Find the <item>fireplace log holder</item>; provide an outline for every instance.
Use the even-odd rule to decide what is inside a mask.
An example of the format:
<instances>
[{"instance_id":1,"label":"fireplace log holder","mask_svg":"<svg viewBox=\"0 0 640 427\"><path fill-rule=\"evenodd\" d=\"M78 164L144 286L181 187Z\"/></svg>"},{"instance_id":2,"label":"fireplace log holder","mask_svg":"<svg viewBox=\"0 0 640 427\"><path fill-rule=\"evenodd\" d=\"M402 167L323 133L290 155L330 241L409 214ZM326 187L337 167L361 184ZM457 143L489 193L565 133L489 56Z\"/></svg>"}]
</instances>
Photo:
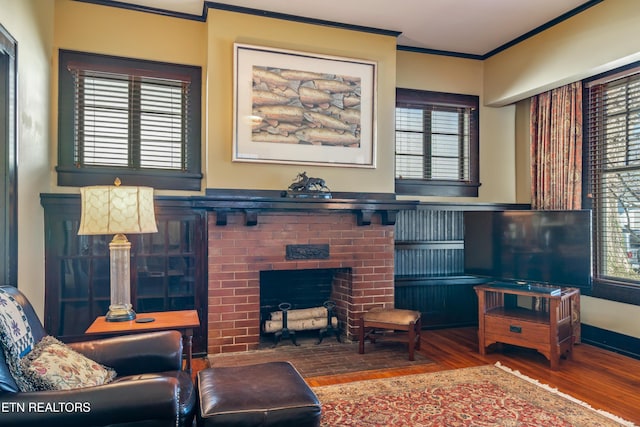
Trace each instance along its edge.
<instances>
[{"instance_id":1,"label":"fireplace log holder","mask_svg":"<svg viewBox=\"0 0 640 427\"><path fill-rule=\"evenodd\" d=\"M274 343L273 348L277 346L281 339L291 339L292 343L297 346L296 335L296 330L319 330L319 338L315 345L320 344L325 336L334 334L338 342L341 342L337 319L334 313L336 303L332 301L325 301L322 307L316 307L308 309L295 310L291 310L292 305L286 301L278 305L280 312L272 312L272 321L266 321L264 326L265 332L274 332ZM326 312L326 318L318 317L318 311ZM290 326L289 321L293 322L293 327Z\"/></svg>"},{"instance_id":2,"label":"fireplace log holder","mask_svg":"<svg viewBox=\"0 0 640 427\"><path fill-rule=\"evenodd\" d=\"M276 347L279 342L281 338L290 339L295 346L299 346L296 340L295 331L289 330L288 327L288 312L292 306L290 303L283 302L278 305L278 307L282 312L282 329L274 334L274 343L273 347Z\"/></svg>"},{"instance_id":3,"label":"fireplace log holder","mask_svg":"<svg viewBox=\"0 0 640 427\"><path fill-rule=\"evenodd\" d=\"M320 344L326 334L327 335L334 334L338 342L341 342L339 328L333 326L332 320L334 316L334 310L336 306L336 303L332 301L326 301L322 304L327 310L327 326L320 329L318 342L315 344Z\"/></svg>"}]
</instances>

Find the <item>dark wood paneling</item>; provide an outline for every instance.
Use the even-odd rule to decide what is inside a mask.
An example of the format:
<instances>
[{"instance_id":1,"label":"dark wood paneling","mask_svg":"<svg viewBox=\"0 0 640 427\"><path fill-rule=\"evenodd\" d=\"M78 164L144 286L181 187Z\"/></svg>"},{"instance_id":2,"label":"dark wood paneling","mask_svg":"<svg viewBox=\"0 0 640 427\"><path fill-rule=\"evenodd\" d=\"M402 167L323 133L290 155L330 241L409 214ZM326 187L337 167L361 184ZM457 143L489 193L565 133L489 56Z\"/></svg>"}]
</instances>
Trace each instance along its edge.
<instances>
[{"instance_id":1,"label":"dark wood paneling","mask_svg":"<svg viewBox=\"0 0 640 427\"><path fill-rule=\"evenodd\" d=\"M409 211L405 210L398 213L396 220L395 237L396 242L395 261L395 276L425 276L459 274L463 274L463 240L464 236L462 211L438 210L417 210Z\"/></svg>"},{"instance_id":2,"label":"dark wood paneling","mask_svg":"<svg viewBox=\"0 0 640 427\"><path fill-rule=\"evenodd\" d=\"M478 321L478 308L477 297L472 286L485 282L484 280L468 276L453 276L451 277L417 278L396 278L395 285L395 307L421 311L423 329L431 329L477 325Z\"/></svg>"},{"instance_id":3,"label":"dark wood paneling","mask_svg":"<svg viewBox=\"0 0 640 427\"><path fill-rule=\"evenodd\" d=\"M640 339L589 325L581 324L581 338L582 342L596 346L640 360Z\"/></svg>"}]
</instances>

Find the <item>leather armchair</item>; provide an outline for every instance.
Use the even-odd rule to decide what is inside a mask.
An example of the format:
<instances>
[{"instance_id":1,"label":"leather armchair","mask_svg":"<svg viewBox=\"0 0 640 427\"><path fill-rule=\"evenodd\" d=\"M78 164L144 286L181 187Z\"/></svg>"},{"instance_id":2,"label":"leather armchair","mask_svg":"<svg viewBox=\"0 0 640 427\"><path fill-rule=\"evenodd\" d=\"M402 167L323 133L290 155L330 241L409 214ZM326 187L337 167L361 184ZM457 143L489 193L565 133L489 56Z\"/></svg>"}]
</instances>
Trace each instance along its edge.
<instances>
[{"instance_id":1,"label":"leather armchair","mask_svg":"<svg viewBox=\"0 0 640 427\"><path fill-rule=\"evenodd\" d=\"M109 384L70 390L54 391L21 392L12 376L2 351L0 351L0 417L2 426L107 426L138 427L192 426L196 399L195 390L190 374L182 370L182 335L174 330L86 341L68 344L74 350L97 362L116 370L118 376ZM20 303L29 322L35 342L40 341L46 334L30 303L23 294L14 287L1 287Z\"/></svg>"}]
</instances>

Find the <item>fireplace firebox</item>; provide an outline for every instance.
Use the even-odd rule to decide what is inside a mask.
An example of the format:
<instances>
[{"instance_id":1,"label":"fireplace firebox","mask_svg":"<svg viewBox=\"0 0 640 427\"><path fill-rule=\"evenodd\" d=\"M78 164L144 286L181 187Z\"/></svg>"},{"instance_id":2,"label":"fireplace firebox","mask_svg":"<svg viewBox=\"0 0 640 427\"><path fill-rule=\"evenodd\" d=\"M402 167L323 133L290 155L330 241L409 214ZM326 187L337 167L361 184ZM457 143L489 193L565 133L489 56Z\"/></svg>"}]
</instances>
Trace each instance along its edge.
<instances>
[{"instance_id":1,"label":"fireplace firebox","mask_svg":"<svg viewBox=\"0 0 640 427\"><path fill-rule=\"evenodd\" d=\"M290 303L292 310L304 309L316 307L322 307L325 302L334 298L332 290L335 273L342 271L338 269L297 269L295 270L273 270L260 272L260 301L261 323L269 318L270 313L278 310L281 303Z\"/></svg>"}]
</instances>

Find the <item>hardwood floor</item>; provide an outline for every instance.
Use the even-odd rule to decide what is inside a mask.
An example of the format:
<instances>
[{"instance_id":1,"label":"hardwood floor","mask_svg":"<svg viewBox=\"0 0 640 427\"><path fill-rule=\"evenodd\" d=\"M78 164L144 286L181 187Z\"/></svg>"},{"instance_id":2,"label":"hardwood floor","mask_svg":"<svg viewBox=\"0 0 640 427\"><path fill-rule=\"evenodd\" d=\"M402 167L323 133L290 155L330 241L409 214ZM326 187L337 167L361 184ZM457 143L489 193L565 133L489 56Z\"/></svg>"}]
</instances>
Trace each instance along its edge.
<instances>
[{"instance_id":1,"label":"hardwood floor","mask_svg":"<svg viewBox=\"0 0 640 427\"><path fill-rule=\"evenodd\" d=\"M318 386L377 378L437 371L490 364L498 362L510 368L590 404L594 408L609 412L640 425L640 361L586 344L575 345L572 360L562 359L558 370L552 371L547 360L540 354L532 350L509 346L504 346L502 352L492 352L483 357L477 351L477 329L473 327L437 330L423 330L421 334L421 353L436 363L381 371L366 371L347 374L307 378L307 383L312 386ZM198 370L198 363L194 363L194 367Z\"/></svg>"}]
</instances>

